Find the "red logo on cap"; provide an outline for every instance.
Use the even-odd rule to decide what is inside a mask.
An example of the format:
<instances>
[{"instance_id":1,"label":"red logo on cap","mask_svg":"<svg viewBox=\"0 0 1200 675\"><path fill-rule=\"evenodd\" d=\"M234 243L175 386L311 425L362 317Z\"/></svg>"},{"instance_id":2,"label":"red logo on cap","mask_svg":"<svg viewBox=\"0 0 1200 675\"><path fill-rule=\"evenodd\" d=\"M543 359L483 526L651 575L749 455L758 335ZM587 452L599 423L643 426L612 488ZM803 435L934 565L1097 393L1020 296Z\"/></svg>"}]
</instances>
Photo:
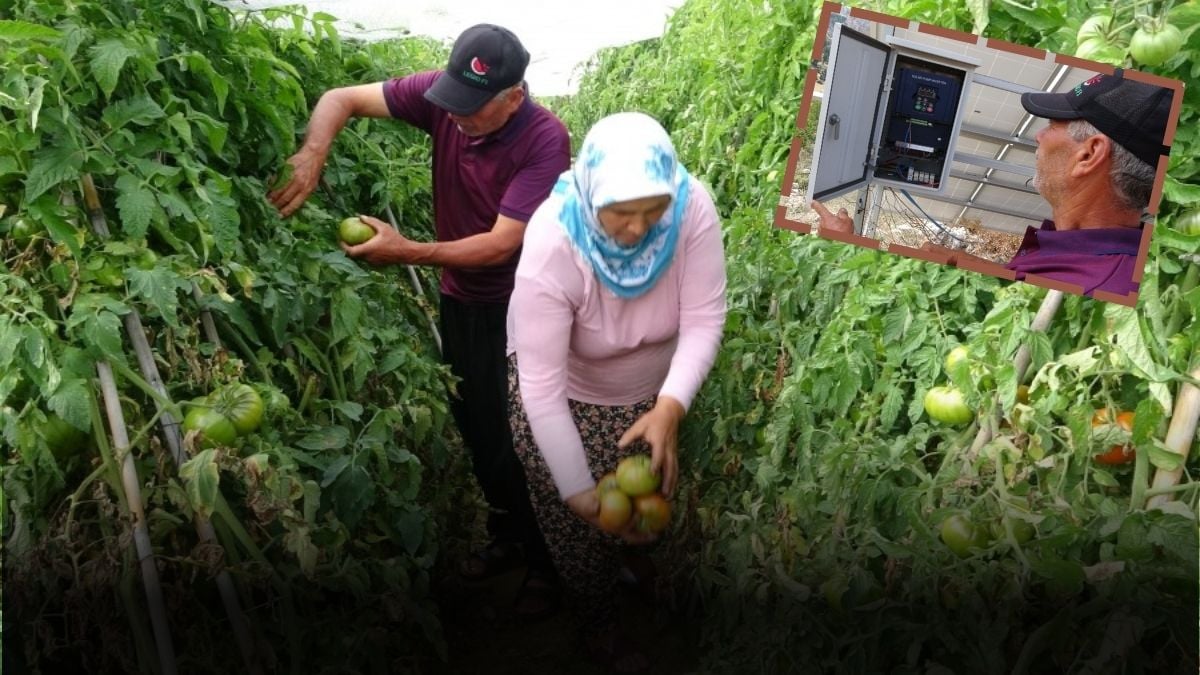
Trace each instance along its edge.
<instances>
[{"instance_id":1,"label":"red logo on cap","mask_svg":"<svg viewBox=\"0 0 1200 675\"><path fill-rule=\"evenodd\" d=\"M479 59L478 57L474 57L470 63L470 67L473 72L478 75L485 75L490 67Z\"/></svg>"}]
</instances>

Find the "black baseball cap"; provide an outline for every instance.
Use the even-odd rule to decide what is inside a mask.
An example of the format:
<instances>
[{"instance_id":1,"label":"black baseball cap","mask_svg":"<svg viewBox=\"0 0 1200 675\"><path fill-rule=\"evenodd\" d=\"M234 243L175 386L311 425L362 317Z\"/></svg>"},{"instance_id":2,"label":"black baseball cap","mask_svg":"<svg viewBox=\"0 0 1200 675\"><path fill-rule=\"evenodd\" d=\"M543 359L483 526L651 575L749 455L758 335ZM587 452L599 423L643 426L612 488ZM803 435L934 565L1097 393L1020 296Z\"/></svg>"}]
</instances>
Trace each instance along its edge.
<instances>
[{"instance_id":1,"label":"black baseball cap","mask_svg":"<svg viewBox=\"0 0 1200 675\"><path fill-rule=\"evenodd\" d=\"M423 94L427 100L450 113L458 115L472 115L500 91L522 82L530 56L517 37L510 30L491 24L478 24L465 30L454 43L445 73Z\"/></svg>"},{"instance_id":2,"label":"black baseball cap","mask_svg":"<svg viewBox=\"0 0 1200 675\"><path fill-rule=\"evenodd\" d=\"M1036 116L1063 120L1084 119L1110 138L1153 168L1157 168L1160 155L1169 154L1170 146L1164 146L1163 142L1171 107L1174 90L1124 78L1119 69L1114 76L1097 75L1063 93L1025 93L1021 95L1021 102L1026 111Z\"/></svg>"}]
</instances>

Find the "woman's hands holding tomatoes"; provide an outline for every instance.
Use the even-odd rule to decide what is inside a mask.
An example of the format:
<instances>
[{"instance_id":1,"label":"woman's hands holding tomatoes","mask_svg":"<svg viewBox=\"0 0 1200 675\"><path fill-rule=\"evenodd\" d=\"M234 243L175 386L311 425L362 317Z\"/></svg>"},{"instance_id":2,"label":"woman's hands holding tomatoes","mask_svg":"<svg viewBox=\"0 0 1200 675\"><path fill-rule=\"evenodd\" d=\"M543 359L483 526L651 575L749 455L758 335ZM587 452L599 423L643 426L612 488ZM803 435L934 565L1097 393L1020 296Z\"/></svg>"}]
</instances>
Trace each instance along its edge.
<instances>
[{"instance_id":1,"label":"woman's hands holding tomatoes","mask_svg":"<svg viewBox=\"0 0 1200 675\"><path fill-rule=\"evenodd\" d=\"M673 496L678 474L678 431L679 425L686 412L682 404L675 399L668 396L660 396L653 409L646 413L633 424L618 441L618 447L624 449L634 441L640 439L644 440L651 448L650 471L661 477L661 493L668 497Z\"/></svg>"},{"instance_id":2,"label":"woman's hands holding tomatoes","mask_svg":"<svg viewBox=\"0 0 1200 675\"><path fill-rule=\"evenodd\" d=\"M566 503L577 515L597 528L615 535L632 544L644 544L652 542L658 538L658 532L646 532L639 529L637 519L632 517L633 513L632 501L618 489L602 490L599 487L582 491L567 498ZM623 518L621 512L622 508L624 512ZM624 524L619 524L622 519Z\"/></svg>"}]
</instances>

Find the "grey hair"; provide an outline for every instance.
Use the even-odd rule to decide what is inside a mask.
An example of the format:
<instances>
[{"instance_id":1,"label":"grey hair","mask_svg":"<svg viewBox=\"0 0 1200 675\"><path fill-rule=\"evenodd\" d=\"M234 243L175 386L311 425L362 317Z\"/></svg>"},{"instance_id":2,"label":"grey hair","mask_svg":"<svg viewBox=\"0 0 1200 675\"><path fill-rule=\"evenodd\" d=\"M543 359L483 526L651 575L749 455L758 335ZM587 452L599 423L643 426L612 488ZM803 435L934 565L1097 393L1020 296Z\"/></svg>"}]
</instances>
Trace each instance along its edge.
<instances>
[{"instance_id":1,"label":"grey hair","mask_svg":"<svg viewBox=\"0 0 1200 675\"><path fill-rule=\"evenodd\" d=\"M523 89L525 82L523 80L515 84L498 92L494 95L492 100L500 101L501 100L507 100L511 94L513 92L518 89Z\"/></svg>"},{"instance_id":2,"label":"grey hair","mask_svg":"<svg viewBox=\"0 0 1200 675\"><path fill-rule=\"evenodd\" d=\"M1141 211L1148 206L1156 174L1156 169L1140 159L1110 138L1111 155L1112 161L1109 178L1114 195L1122 206L1129 209ZM1090 123L1081 118L1068 122L1067 131L1072 139L1079 142L1093 135L1103 135L1100 131Z\"/></svg>"}]
</instances>

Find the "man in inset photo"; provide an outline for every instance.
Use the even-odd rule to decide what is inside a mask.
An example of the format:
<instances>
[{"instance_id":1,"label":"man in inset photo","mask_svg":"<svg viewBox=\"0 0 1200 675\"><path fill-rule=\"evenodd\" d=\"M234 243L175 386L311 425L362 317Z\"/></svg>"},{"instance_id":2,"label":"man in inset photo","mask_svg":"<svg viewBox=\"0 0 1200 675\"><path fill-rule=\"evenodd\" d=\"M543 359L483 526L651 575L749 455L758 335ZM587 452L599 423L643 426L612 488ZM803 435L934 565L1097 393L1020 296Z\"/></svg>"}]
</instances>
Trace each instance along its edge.
<instances>
[{"instance_id":1,"label":"man in inset photo","mask_svg":"<svg viewBox=\"0 0 1200 675\"><path fill-rule=\"evenodd\" d=\"M1017 252L1005 268L1016 271L1018 280L1031 273L1081 286L1085 295L1101 290L1124 296L1138 289L1133 279L1142 234L1141 217L1149 202L1160 156L1170 151L1162 145L1174 91L1117 76L1097 75L1065 93L1022 94L1021 102L1027 113L1049 119L1048 125L1037 133L1036 173L1032 184L1049 204L1053 215L1037 229L1029 227Z\"/></svg>"},{"instance_id":2,"label":"man in inset photo","mask_svg":"<svg viewBox=\"0 0 1200 675\"><path fill-rule=\"evenodd\" d=\"M1064 93L1024 93L1020 103L1029 114L1049 119L1048 125L1037 133L1036 172L1032 184L1051 207L1051 217L1036 228L1029 226L1015 255L1004 267L1016 272L1018 281L1031 274L1080 286L1086 296L1098 290L1124 296L1139 289L1133 278L1142 235L1142 215L1149 203L1154 184L1159 157L1170 151L1163 143L1174 91L1121 77L1120 73L1113 76L1097 75ZM835 215L816 201L811 204L821 217L820 228L853 233L853 222L844 209ZM982 262L991 262L966 253L926 243L922 248L948 254L947 265L968 258Z\"/></svg>"}]
</instances>

